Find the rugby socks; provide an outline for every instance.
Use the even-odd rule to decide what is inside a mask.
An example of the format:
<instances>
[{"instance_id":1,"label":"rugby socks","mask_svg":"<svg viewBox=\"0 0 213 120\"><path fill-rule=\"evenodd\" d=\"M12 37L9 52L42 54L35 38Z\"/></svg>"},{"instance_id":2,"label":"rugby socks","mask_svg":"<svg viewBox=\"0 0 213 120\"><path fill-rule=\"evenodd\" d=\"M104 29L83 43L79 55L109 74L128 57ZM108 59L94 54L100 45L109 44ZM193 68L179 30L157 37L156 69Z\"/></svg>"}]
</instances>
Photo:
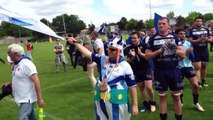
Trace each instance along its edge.
<instances>
[{"instance_id":1,"label":"rugby socks","mask_svg":"<svg viewBox=\"0 0 213 120\"><path fill-rule=\"evenodd\" d=\"M199 94L197 95L193 94L193 99L194 105L198 103Z\"/></svg>"},{"instance_id":2,"label":"rugby socks","mask_svg":"<svg viewBox=\"0 0 213 120\"><path fill-rule=\"evenodd\" d=\"M182 115L176 115L175 113L175 116L176 120L182 120Z\"/></svg>"},{"instance_id":3,"label":"rugby socks","mask_svg":"<svg viewBox=\"0 0 213 120\"><path fill-rule=\"evenodd\" d=\"M160 115L161 120L166 120L167 118L167 113L162 114L161 112Z\"/></svg>"},{"instance_id":4,"label":"rugby socks","mask_svg":"<svg viewBox=\"0 0 213 120\"><path fill-rule=\"evenodd\" d=\"M202 79L202 85L207 82L206 81L205 79Z\"/></svg>"},{"instance_id":5,"label":"rugby socks","mask_svg":"<svg viewBox=\"0 0 213 120\"><path fill-rule=\"evenodd\" d=\"M151 100L149 100L149 105L154 105L155 107L156 103L156 102Z\"/></svg>"},{"instance_id":6,"label":"rugby socks","mask_svg":"<svg viewBox=\"0 0 213 120\"><path fill-rule=\"evenodd\" d=\"M147 108L148 109L149 109L149 105L148 101L143 101L143 106Z\"/></svg>"}]
</instances>

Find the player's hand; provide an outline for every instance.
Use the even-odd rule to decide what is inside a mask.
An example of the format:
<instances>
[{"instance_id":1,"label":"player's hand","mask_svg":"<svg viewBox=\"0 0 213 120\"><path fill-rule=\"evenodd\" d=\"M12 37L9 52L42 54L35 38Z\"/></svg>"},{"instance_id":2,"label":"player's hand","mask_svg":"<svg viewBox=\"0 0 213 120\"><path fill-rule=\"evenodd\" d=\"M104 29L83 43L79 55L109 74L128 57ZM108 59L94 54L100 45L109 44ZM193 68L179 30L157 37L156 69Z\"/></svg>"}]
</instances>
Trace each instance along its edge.
<instances>
[{"instance_id":1,"label":"player's hand","mask_svg":"<svg viewBox=\"0 0 213 120\"><path fill-rule=\"evenodd\" d=\"M203 38L204 42L209 42L209 38L207 37L205 37Z\"/></svg>"},{"instance_id":2,"label":"player's hand","mask_svg":"<svg viewBox=\"0 0 213 120\"><path fill-rule=\"evenodd\" d=\"M171 40L170 39L166 39L165 42L165 44L172 44Z\"/></svg>"},{"instance_id":3,"label":"player's hand","mask_svg":"<svg viewBox=\"0 0 213 120\"><path fill-rule=\"evenodd\" d=\"M99 85L99 89L102 93L103 92L107 91L107 81L105 77Z\"/></svg>"},{"instance_id":4,"label":"player's hand","mask_svg":"<svg viewBox=\"0 0 213 120\"><path fill-rule=\"evenodd\" d=\"M162 45L160 49L158 49L158 52L161 54L163 54L164 50L163 46Z\"/></svg>"},{"instance_id":5,"label":"player's hand","mask_svg":"<svg viewBox=\"0 0 213 120\"><path fill-rule=\"evenodd\" d=\"M130 49L130 55L133 57L135 57L136 54L134 49Z\"/></svg>"},{"instance_id":6,"label":"player's hand","mask_svg":"<svg viewBox=\"0 0 213 120\"><path fill-rule=\"evenodd\" d=\"M141 50L138 46L138 52L139 54L143 54L141 51Z\"/></svg>"},{"instance_id":7,"label":"player's hand","mask_svg":"<svg viewBox=\"0 0 213 120\"><path fill-rule=\"evenodd\" d=\"M131 111L132 116L134 116L138 115L139 112L138 107L137 105L133 105L132 108L132 113Z\"/></svg>"}]
</instances>

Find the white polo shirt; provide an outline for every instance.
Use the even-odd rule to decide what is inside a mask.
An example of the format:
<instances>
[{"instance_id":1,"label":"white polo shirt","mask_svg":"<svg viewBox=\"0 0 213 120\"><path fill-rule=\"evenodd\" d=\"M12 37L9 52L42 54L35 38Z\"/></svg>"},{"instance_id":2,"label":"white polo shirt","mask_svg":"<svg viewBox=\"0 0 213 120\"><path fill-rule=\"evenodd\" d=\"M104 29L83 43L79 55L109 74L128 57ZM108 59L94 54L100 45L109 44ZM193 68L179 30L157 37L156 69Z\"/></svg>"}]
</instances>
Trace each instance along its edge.
<instances>
[{"instance_id":1,"label":"white polo shirt","mask_svg":"<svg viewBox=\"0 0 213 120\"><path fill-rule=\"evenodd\" d=\"M12 92L14 97L14 101L18 104L28 102L32 103L37 101L37 97L35 89L34 83L30 78L31 75L38 72L37 71L35 65L28 59L22 59L18 64L14 65L14 68L12 72Z\"/></svg>"},{"instance_id":2,"label":"white polo shirt","mask_svg":"<svg viewBox=\"0 0 213 120\"><path fill-rule=\"evenodd\" d=\"M104 45L102 40L100 38L96 38L98 39L94 40L94 44L93 45L95 50L100 49L98 48L102 48L102 52L101 55L105 55L104 49Z\"/></svg>"}]
</instances>

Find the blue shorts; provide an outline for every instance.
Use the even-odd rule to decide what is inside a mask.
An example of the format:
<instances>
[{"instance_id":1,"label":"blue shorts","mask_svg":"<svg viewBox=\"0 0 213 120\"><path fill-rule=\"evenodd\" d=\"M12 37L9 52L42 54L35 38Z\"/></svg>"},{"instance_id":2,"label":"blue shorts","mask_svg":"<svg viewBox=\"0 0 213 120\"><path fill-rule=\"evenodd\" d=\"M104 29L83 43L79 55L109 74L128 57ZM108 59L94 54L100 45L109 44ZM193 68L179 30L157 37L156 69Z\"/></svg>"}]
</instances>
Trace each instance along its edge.
<instances>
[{"instance_id":1,"label":"blue shorts","mask_svg":"<svg viewBox=\"0 0 213 120\"><path fill-rule=\"evenodd\" d=\"M154 76L155 82L154 80L155 89L160 92L161 91L167 91L169 86L171 91L178 91L183 89L184 87L184 85L181 78L181 73L179 68L174 68L176 69L167 70L155 69L154 72Z\"/></svg>"},{"instance_id":2,"label":"blue shorts","mask_svg":"<svg viewBox=\"0 0 213 120\"><path fill-rule=\"evenodd\" d=\"M134 73L136 80L137 83L142 82L148 80L152 80L152 74L151 69L146 69L144 70L138 71L134 71Z\"/></svg>"},{"instance_id":3,"label":"blue shorts","mask_svg":"<svg viewBox=\"0 0 213 120\"><path fill-rule=\"evenodd\" d=\"M185 78L183 77L190 78L197 76L196 75L195 71L193 67L185 67L180 69L181 71L182 76L181 74L182 78L183 79Z\"/></svg>"},{"instance_id":4,"label":"blue shorts","mask_svg":"<svg viewBox=\"0 0 213 120\"><path fill-rule=\"evenodd\" d=\"M209 62L209 55L208 50L204 50L201 54L201 52L194 52L194 54L195 58L193 62Z\"/></svg>"}]
</instances>

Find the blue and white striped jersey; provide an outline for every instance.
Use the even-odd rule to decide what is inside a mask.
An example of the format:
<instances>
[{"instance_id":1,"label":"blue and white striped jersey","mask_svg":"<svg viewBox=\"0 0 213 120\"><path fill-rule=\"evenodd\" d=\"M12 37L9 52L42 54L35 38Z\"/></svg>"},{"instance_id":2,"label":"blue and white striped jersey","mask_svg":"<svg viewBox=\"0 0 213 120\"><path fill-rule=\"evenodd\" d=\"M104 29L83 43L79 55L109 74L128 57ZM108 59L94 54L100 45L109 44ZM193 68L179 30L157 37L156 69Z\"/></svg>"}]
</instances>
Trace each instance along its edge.
<instances>
[{"instance_id":1,"label":"blue and white striped jersey","mask_svg":"<svg viewBox=\"0 0 213 120\"><path fill-rule=\"evenodd\" d=\"M101 64L102 61L102 72L99 83L105 74L106 75L107 81L108 84L111 89L116 89L120 90L127 89L130 87L135 86L136 84L133 72L130 65L126 62L122 56L120 58L118 63L118 67L115 67L116 61L117 60L109 60L109 63L106 63L106 60L108 57L104 55L101 56L97 54L93 53L92 56L92 60L98 64Z\"/></svg>"}]
</instances>

